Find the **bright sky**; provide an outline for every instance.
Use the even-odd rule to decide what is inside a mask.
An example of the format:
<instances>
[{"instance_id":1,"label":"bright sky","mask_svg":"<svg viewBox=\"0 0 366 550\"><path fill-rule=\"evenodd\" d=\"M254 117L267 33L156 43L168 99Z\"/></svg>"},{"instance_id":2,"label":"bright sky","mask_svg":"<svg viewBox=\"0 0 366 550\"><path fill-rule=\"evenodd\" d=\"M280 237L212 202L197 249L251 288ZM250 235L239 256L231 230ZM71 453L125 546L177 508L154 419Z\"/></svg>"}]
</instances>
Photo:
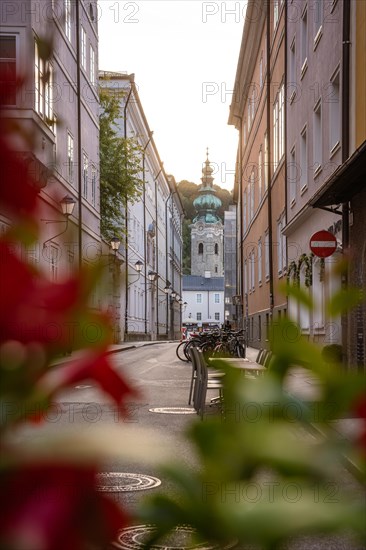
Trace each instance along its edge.
<instances>
[{"instance_id":1,"label":"bright sky","mask_svg":"<svg viewBox=\"0 0 366 550\"><path fill-rule=\"evenodd\" d=\"M245 16L246 0L235 1L167 0L99 0L99 69L120 72L135 73L135 80L145 113L166 172L174 175L177 181L184 179L200 184L202 165L206 157L206 148L209 147L209 157L215 169L215 183L229 190L233 188L238 132L227 124Z\"/></svg>"}]
</instances>

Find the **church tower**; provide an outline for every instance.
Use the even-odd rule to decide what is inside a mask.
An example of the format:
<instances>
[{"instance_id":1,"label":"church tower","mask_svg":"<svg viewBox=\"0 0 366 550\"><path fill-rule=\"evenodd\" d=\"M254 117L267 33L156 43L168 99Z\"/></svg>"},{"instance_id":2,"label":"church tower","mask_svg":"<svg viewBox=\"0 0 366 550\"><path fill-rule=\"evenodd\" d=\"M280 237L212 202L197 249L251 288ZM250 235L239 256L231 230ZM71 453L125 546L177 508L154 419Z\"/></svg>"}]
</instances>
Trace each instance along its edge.
<instances>
[{"instance_id":1,"label":"church tower","mask_svg":"<svg viewBox=\"0 0 366 550\"><path fill-rule=\"evenodd\" d=\"M191 233L191 275L197 275L209 277L224 277L223 260L224 255L223 246L223 225L221 220L217 213L222 204L221 200L216 196L216 192L213 188L213 169L210 165L207 149L207 157L202 172L202 184L199 190L200 195L194 200L193 204L197 214L190 225Z\"/></svg>"}]
</instances>

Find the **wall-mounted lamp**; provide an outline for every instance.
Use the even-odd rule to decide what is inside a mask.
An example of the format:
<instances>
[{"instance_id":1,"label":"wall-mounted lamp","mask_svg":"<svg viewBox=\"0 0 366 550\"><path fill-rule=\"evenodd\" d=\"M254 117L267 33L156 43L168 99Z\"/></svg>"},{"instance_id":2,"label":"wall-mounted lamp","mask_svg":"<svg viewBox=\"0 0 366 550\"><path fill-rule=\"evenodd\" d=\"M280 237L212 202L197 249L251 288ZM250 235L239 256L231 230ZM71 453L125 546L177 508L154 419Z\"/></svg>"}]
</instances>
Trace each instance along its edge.
<instances>
[{"instance_id":1,"label":"wall-mounted lamp","mask_svg":"<svg viewBox=\"0 0 366 550\"><path fill-rule=\"evenodd\" d=\"M170 294L172 292L172 288L171 288L170 284L167 284L164 288L163 290L166 295Z\"/></svg>"},{"instance_id":2,"label":"wall-mounted lamp","mask_svg":"<svg viewBox=\"0 0 366 550\"><path fill-rule=\"evenodd\" d=\"M66 195L60 202L61 211L65 218L64 220L54 220L42 219L46 224L55 223L65 223L66 225L65 229L59 233L48 239L43 243L43 248L45 248L48 242L52 241L52 240L66 232L68 227L69 219L73 212L76 202L74 198L70 196Z\"/></svg>"},{"instance_id":3,"label":"wall-mounted lamp","mask_svg":"<svg viewBox=\"0 0 366 550\"><path fill-rule=\"evenodd\" d=\"M148 273L148 277L151 282L155 281L157 279L158 275L157 273L153 271L149 271Z\"/></svg>"},{"instance_id":4,"label":"wall-mounted lamp","mask_svg":"<svg viewBox=\"0 0 366 550\"><path fill-rule=\"evenodd\" d=\"M110 242L111 249L116 253L119 249L120 244L121 242L117 237L113 237Z\"/></svg>"},{"instance_id":5,"label":"wall-mounted lamp","mask_svg":"<svg viewBox=\"0 0 366 550\"><path fill-rule=\"evenodd\" d=\"M132 286L130 285L138 281L140 277L143 265L143 262L139 260L137 260L134 265L134 269L136 270L138 276L137 277L134 281L131 281L128 285L128 287Z\"/></svg>"}]
</instances>

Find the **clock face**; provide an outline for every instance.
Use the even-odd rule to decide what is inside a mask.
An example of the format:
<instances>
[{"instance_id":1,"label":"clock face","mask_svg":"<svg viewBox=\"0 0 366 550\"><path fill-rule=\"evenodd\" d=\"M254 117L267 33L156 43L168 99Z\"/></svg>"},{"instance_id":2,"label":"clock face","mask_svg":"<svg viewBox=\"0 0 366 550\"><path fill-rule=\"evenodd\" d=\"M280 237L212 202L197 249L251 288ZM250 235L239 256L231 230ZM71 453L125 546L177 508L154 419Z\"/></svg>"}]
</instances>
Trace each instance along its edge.
<instances>
[{"instance_id":1,"label":"clock face","mask_svg":"<svg viewBox=\"0 0 366 550\"><path fill-rule=\"evenodd\" d=\"M203 224L199 224L198 226L198 230L201 231L203 231L204 227Z\"/></svg>"}]
</instances>

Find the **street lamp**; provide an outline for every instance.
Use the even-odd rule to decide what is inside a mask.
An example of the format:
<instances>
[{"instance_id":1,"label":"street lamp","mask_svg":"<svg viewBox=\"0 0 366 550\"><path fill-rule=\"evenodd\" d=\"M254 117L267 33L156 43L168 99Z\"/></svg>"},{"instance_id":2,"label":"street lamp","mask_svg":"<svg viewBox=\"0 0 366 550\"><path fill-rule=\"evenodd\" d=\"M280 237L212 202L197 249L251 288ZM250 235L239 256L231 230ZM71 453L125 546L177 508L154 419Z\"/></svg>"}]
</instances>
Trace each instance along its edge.
<instances>
[{"instance_id":1,"label":"street lamp","mask_svg":"<svg viewBox=\"0 0 366 550\"><path fill-rule=\"evenodd\" d=\"M150 270L148 273L148 277L151 282L155 281L157 279L158 275L156 272Z\"/></svg>"},{"instance_id":2,"label":"street lamp","mask_svg":"<svg viewBox=\"0 0 366 550\"><path fill-rule=\"evenodd\" d=\"M66 232L68 227L69 219L73 212L76 202L74 198L68 195L66 195L60 202L61 211L65 218L66 219L60 220L56 220L42 219L46 224L55 223L65 223L66 225L64 230L43 242L43 248L45 248L47 243Z\"/></svg>"},{"instance_id":3,"label":"street lamp","mask_svg":"<svg viewBox=\"0 0 366 550\"><path fill-rule=\"evenodd\" d=\"M135 283L139 280L141 273L142 268L144 263L139 260L137 260L134 265L134 268L137 273L137 278L133 281L130 282L127 287L128 289L131 285L131 284Z\"/></svg>"},{"instance_id":4,"label":"street lamp","mask_svg":"<svg viewBox=\"0 0 366 550\"><path fill-rule=\"evenodd\" d=\"M173 290L170 295L170 296L174 302L175 297L176 299L177 293Z\"/></svg>"},{"instance_id":5,"label":"street lamp","mask_svg":"<svg viewBox=\"0 0 366 550\"><path fill-rule=\"evenodd\" d=\"M120 243L121 242L117 237L113 237L110 242L111 249L116 253L119 249Z\"/></svg>"}]
</instances>

